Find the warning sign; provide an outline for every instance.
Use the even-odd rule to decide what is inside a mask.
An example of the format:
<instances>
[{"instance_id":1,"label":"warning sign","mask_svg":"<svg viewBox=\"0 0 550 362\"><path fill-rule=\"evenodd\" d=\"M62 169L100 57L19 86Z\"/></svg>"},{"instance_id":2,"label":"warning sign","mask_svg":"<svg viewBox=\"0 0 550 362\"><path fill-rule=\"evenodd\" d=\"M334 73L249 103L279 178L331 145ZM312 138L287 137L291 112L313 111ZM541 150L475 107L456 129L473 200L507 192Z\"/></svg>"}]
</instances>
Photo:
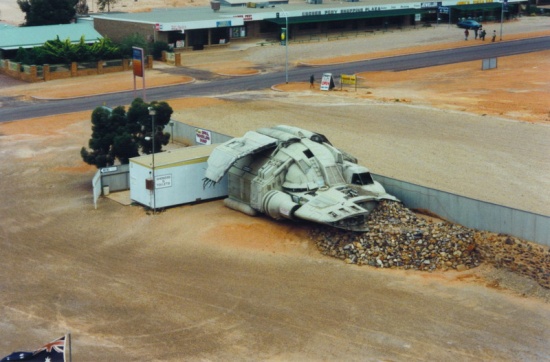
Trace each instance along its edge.
<instances>
[{"instance_id":1,"label":"warning sign","mask_svg":"<svg viewBox=\"0 0 550 362\"><path fill-rule=\"evenodd\" d=\"M195 129L196 139L197 144L210 145L212 140L211 133L210 131L196 128L198 129Z\"/></svg>"}]
</instances>

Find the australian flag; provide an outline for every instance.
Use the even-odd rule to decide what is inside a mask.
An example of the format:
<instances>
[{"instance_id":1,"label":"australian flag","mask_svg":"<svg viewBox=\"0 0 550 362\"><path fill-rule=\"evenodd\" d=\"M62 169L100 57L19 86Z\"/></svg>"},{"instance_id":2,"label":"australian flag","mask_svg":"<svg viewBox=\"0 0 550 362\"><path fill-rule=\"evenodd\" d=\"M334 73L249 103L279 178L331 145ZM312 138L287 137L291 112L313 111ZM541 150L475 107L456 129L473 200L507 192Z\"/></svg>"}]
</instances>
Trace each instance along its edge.
<instances>
[{"instance_id":1,"label":"australian flag","mask_svg":"<svg viewBox=\"0 0 550 362\"><path fill-rule=\"evenodd\" d=\"M66 335L51 342L46 344L40 348L32 352L14 352L8 356L1 359L0 362L15 361L40 362L65 362L65 351Z\"/></svg>"}]
</instances>

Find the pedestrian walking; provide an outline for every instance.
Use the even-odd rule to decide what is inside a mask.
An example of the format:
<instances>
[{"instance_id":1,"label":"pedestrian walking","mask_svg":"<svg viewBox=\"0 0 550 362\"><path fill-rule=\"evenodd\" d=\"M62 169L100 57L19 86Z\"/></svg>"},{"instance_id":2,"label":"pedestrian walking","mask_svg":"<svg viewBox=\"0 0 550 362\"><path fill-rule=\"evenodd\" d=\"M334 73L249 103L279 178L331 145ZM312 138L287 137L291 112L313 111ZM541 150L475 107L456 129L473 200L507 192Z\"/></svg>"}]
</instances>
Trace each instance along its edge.
<instances>
[{"instance_id":1,"label":"pedestrian walking","mask_svg":"<svg viewBox=\"0 0 550 362\"><path fill-rule=\"evenodd\" d=\"M492 41L493 42L495 42L497 34L496 35L496 30L493 30Z\"/></svg>"},{"instance_id":2,"label":"pedestrian walking","mask_svg":"<svg viewBox=\"0 0 550 362\"><path fill-rule=\"evenodd\" d=\"M310 77L310 89L313 88L314 88L314 83L315 79L313 73Z\"/></svg>"},{"instance_id":3,"label":"pedestrian walking","mask_svg":"<svg viewBox=\"0 0 550 362\"><path fill-rule=\"evenodd\" d=\"M475 39L479 38L478 37L478 29L477 28L475 29L474 30Z\"/></svg>"},{"instance_id":4,"label":"pedestrian walking","mask_svg":"<svg viewBox=\"0 0 550 362\"><path fill-rule=\"evenodd\" d=\"M464 34L466 42L468 39L469 34L469 30L467 29L465 29Z\"/></svg>"},{"instance_id":5,"label":"pedestrian walking","mask_svg":"<svg viewBox=\"0 0 550 362\"><path fill-rule=\"evenodd\" d=\"M486 32L484 29L482 30L481 30L480 34L480 38L483 42L485 40Z\"/></svg>"}]
</instances>

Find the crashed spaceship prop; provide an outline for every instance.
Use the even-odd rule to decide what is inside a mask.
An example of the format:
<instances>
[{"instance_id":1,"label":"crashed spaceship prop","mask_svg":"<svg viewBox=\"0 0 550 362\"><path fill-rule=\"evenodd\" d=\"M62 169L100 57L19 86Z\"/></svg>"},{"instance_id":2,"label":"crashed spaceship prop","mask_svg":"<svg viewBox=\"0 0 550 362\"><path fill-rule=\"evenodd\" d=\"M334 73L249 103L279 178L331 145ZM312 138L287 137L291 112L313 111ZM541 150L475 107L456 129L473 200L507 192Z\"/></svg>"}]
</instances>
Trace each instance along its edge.
<instances>
[{"instance_id":1,"label":"crashed spaceship prop","mask_svg":"<svg viewBox=\"0 0 550 362\"><path fill-rule=\"evenodd\" d=\"M324 135L291 126L280 125L248 132L242 137L232 139L215 148L208 159L208 166L203 180L204 187L218 183L228 172L228 197L224 201L226 206L252 216L262 213L276 219L305 220L347 230L364 231L368 229L366 225L367 216L381 200L390 200L399 201L395 197L386 193L382 185L374 180L366 167L358 165L356 158L334 147Z\"/></svg>"}]
</instances>

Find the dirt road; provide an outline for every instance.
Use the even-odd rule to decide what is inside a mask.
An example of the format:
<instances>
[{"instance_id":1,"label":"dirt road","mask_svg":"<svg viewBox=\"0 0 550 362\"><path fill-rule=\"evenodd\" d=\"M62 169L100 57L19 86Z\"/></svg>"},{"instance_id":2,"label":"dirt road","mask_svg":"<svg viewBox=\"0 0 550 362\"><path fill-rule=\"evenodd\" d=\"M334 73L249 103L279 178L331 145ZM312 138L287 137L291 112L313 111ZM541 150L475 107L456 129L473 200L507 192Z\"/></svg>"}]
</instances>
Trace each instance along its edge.
<instances>
[{"instance_id":1,"label":"dirt road","mask_svg":"<svg viewBox=\"0 0 550 362\"><path fill-rule=\"evenodd\" d=\"M285 360L406 361L445 360L542 361L550 356L550 293L530 280L486 266L463 272L426 273L356 267L320 255L307 236L307 226L249 217L226 208L219 201L168 209L154 217L140 206L126 206L102 198L96 211L91 200L91 178L95 170L82 163L78 152L90 139L90 111L0 125L0 194L0 251L0 355L33 348L71 331L74 361L168 361ZM261 126L284 123L319 131L377 172L460 193L541 212L549 210L550 169L548 159L550 131L546 120L529 123L444 105L442 110L432 108L444 98L453 99L438 92L419 92L413 72L411 80L379 78L359 95L342 92L327 93L297 89L292 92L270 91L229 95L206 99L169 100L181 122L236 135ZM479 76L476 70L464 66L458 76L452 69L432 71L440 77ZM529 56L522 65L548 68L548 56L545 61ZM512 103L517 92L503 92Z\"/></svg>"}]
</instances>

